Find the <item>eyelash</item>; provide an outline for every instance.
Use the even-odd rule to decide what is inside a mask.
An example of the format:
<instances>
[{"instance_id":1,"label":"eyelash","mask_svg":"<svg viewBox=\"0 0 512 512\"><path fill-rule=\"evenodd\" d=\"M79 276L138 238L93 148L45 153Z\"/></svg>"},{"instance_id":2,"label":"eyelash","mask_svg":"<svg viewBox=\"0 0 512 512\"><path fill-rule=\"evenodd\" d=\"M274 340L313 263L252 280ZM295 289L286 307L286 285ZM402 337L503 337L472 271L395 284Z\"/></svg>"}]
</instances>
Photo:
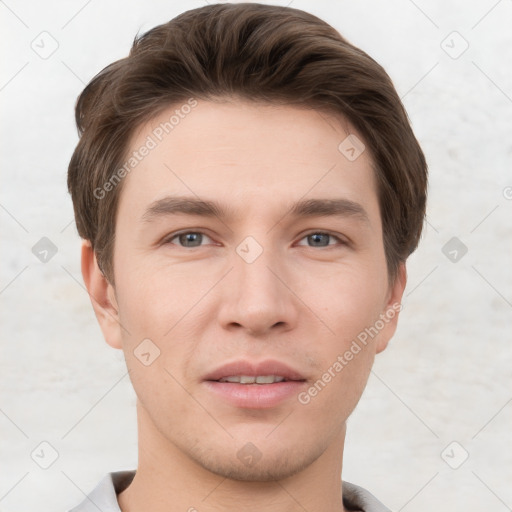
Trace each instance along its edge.
<instances>
[{"instance_id":1,"label":"eyelash","mask_svg":"<svg viewBox=\"0 0 512 512\"><path fill-rule=\"evenodd\" d=\"M200 234L210 238L205 232L199 231L190 230L176 233L171 235L162 241L162 244L170 244L175 245L177 244L172 244L172 240L182 235L193 234ZM339 242L339 245L348 245L348 243L340 237L329 232L323 231L313 231L305 234L300 240L302 240L307 237L315 234L326 235L331 237L335 239ZM187 247L179 245L177 246L186 249L196 249L203 246L191 247ZM334 246L330 244L326 246L316 246L319 248L326 249ZM315 246L306 246L311 248L315 248Z\"/></svg>"}]
</instances>

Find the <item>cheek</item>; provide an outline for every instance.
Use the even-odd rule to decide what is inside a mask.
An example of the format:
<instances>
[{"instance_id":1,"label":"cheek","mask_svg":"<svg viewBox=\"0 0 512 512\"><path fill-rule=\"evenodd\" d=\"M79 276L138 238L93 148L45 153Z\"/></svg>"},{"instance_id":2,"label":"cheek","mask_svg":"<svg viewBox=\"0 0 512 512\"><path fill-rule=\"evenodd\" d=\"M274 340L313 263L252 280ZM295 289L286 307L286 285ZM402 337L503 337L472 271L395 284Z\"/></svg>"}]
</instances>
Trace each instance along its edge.
<instances>
[{"instance_id":1,"label":"cheek","mask_svg":"<svg viewBox=\"0 0 512 512\"><path fill-rule=\"evenodd\" d=\"M123 349L128 368L133 376L135 389L140 386L141 391L148 387L160 388L163 382L179 394L180 390L179 386L174 389L176 382L169 373L181 380L183 373L197 350L197 346L201 337L199 332L204 325L198 317L207 301L201 302L215 283L215 279L210 275L200 275L172 268L152 269L149 263L119 270L119 311L121 324L126 328L123 332ZM146 368L143 363L154 358L154 362ZM153 400L150 396L145 400Z\"/></svg>"},{"instance_id":2,"label":"cheek","mask_svg":"<svg viewBox=\"0 0 512 512\"><path fill-rule=\"evenodd\" d=\"M139 265L119 266L116 274L119 278L118 282L119 310L121 321L126 327L130 334L124 332L124 336L137 338L154 336L161 338L171 329L176 320L176 316L183 313L183 309L187 302L187 294L182 282L185 278L178 276L164 276L161 272L153 271L147 263L141 261Z\"/></svg>"},{"instance_id":3,"label":"cheek","mask_svg":"<svg viewBox=\"0 0 512 512\"><path fill-rule=\"evenodd\" d=\"M385 298L387 281L384 274L375 271L375 267L370 266L343 268L339 272L321 276L310 276L305 284L307 288L302 291L303 296L307 298L313 309L330 329L333 338L346 341L357 335L362 330L372 324L381 313ZM319 287L318 283L323 283Z\"/></svg>"},{"instance_id":4,"label":"cheek","mask_svg":"<svg viewBox=\"0 0 512 512\"><path fill-rule=\"evenodd\" d=\"M351 361L344 359L345 350L333 351L331 356L326 358L323 370L307 389L298 396L298 401L303 407L298 410L303 411L305 423L313 418L321 419L322 428L334 428L347 419L355 408L363 392L367 382L373 360L373 352L367 349L363 349L357 354L352 356Z\"/></svg>"},{"instance_id":5,"label":"cheek","mask_svg":"<svg viewBox=\"0 0 512 512\"><path fill-rule=\"evenodd\" d=\"M337 278L326 281L324 286L316 289L309 295L313 309L326 328L316 349L318 360L321 361L319 377L323 383L327 383L331 391L324 394L326 400L338 401L343 398L353 396L358 398L365 385L374 360L376 339L368 335L368 329L375 325L382 311L387 281L372 274L369 268L368 272L346 271Z\"/></svg>"},{"instance_id":6,"label":"cheek","mask_svg":"<svg viewBox=\"0 0 512 512\"><path fill-rule=\"evenodd\" d=\"M164 353L151 364L145 367L133 354L127 355L127 366L134 391L144 408L153 416L160 419L167 427L176 422L176 418L198 413L198 405L191 397L190 393L180 383L181 377L173 368L169 368Z\"/></svg>"}]
</instances>

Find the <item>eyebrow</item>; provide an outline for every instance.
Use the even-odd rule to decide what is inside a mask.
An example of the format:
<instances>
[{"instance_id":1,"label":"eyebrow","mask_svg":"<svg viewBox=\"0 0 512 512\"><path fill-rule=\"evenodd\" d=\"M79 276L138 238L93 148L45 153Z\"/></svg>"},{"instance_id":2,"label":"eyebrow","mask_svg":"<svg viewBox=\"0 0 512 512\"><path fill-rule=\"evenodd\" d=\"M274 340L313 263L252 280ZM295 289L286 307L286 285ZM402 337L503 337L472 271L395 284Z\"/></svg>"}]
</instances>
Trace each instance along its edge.
<instances>
[{"instance_id":1,"label":"eyebrow","mask_svg":"<svg viewBox=\"0 0 512 512\"><path fill-rule=\"evenodd\" d=\"M224 207L216 201L202 200L195 197L181 196L168 196L151 203L140 219L144 222L150 222L164 216L181 214L208 217L216 217L223 219L236 216L236 212L229 208ZM369 224L368 214L360 204L344 198L336 199L316 199L302 200L293 204L285 216L289 214L293 217L352 217Z\"/></svg>"}]
</instances>

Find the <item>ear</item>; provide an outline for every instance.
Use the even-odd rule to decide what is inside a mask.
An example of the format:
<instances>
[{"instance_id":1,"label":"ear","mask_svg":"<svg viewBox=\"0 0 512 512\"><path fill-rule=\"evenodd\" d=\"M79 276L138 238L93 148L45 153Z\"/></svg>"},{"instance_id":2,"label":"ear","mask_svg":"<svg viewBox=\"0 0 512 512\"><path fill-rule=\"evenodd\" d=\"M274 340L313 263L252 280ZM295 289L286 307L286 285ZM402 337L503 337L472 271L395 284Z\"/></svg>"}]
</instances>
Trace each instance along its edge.
<instances>
[{"instance_id":1,"label":"ear","mask_svg":"<svg viewBox=\"0 0 512 512\"><path fill-rule=\"evenodd\" d=\"M81 252L81 267L83 279L91 300L94 311L104 337L107 343L114 348L122 349L122 345L121 326L119 320L118 306L115 295L115 290L99 268L95 253L89 240L83 240Z\"/></svg>"},{"instance_id":2,"label":"ear","mask_svg":"<svg viewBox=\"0 0 512 512\"><path fill-rule=\"evenodd\" d=\"M382 352L388 345L389 341L395 333L397 326L399 314L402 308L401 302L407 280L407 276L405 263L401 262L399 266L396 277L390 286L386 300L384 310L382 311L381 318L385 325L379 333L376 345L376 353Z\"/></svg>"}]
</instances>

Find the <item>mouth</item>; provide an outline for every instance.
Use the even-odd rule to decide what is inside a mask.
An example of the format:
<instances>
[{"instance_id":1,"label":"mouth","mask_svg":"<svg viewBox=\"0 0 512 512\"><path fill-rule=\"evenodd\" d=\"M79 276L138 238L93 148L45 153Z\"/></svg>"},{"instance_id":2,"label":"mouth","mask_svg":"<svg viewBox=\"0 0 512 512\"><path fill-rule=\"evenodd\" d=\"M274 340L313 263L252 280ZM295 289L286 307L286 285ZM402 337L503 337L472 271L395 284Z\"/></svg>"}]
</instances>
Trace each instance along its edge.
<instances>
[{"instance_id":1,"label":"mouth","mask_svg":"<svg viewBox=\"0 0 512 512\"><path fill-rule=\"evenodd\" d=\"M252 363L248 361L236 361L223 366L215 370L204 379L204 384L213 396L238 408L262 409L275 407L298 394L306 385L307 379L297 371L285 364L278 361L267 360L261 363Z\"/></svg>"},{"instance_id":2,"label":"mouth","mask_svg":"<svg viewBox=\"0 0 512 512\"><path fill-rule=\"evenodd\" d=\"M271 384L286 381L302 381L306 380L305 376L290 366L277 360L267 360L259 362L255 362L247 360L237 360L221 366L205 376L203 380L210 381L227 382L243 384Z\"/></svg>"},{"instance_id":3,"label":"mouth","mask_svg":"<svg viewBox=\"0 0 512 512\"><path fill-rule=\"evenodd\" d=\"M306 380L304 379L290 379L283 376L270 375L266 376L254 376L242 375L240 376L229 376L213 381L214 382L220 382L233 383L245 385L250 385L254 384L259 385L266 385L278 383L283 382L301 382Z\"/></svg>"}]
</instances>

